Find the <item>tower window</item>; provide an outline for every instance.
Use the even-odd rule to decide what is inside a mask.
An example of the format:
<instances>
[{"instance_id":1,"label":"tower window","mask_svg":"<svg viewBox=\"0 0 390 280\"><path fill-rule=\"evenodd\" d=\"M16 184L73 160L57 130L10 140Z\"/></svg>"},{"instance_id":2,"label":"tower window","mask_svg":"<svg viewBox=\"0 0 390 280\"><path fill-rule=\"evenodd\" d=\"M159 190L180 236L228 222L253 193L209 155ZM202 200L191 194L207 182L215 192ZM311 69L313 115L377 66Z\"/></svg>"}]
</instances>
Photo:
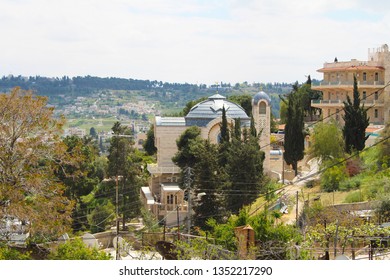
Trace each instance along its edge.
<instances>
[{"instance_id":1,"label":"tower window","mask_svg":"<svg viewBox=\"0 0 390 280\"><path fill-rule=\"evenodd\" d=\"M266 113L266 106L264 102L261 102L259 105L259 114L261 115L265 115Z\"/></svg>"},{"instance_id":2,"label":"tower window","mask_svg":"<svg viewBox=\"0 0 390 280\"><path fill-rule=\"evenodd\" d=\"M376 100L378 100L379 96L378 92L376 91L374 94L375 101Z\"/></svg>"},{"instance_id":3,"label":"tower window","mask_svg":"<svg viewBox=\"0 0 390 280\"><path fill-rule=\"evenodd\" d=\"M374 112L374 117L377 118L378 118L378 109L375 109Z\"/></svg>"},{"instance_id":4,"label":"tower window","mask_svg":"<svg viewBox=\"0 0 390 280\"><path fill-rule=\"evenodd\" d=\"M377 71L375 74L375 81L379 81L379 75Z\"/></svg>"},{"instance_id":5,"label":"tower window","mask_svg":"<svg viewBox=\"0 0 390 280\"><path fill-rule=\"evenodd\" d=\"M366 98L366 91L363 91L363 100L367 99Z\"/></svg>"},{"instance_id":6,"label":"tower window","mask_svg":"<svg viewBox=\"0 0 390 280\"><path fill-rule=\"evenodd\" d=\"M366 72L363 72L363 81L366 81L367 80L367 76Z\"/></svg>"}]
</instances>

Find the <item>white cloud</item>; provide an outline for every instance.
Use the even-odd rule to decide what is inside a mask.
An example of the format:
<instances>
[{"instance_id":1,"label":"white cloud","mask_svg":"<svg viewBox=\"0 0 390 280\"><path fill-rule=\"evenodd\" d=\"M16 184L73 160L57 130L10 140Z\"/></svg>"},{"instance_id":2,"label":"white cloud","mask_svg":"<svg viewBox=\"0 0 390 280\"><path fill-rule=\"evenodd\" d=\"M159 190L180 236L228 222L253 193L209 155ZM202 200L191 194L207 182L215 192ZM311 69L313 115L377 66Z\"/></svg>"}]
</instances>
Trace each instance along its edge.
<instances>
[{"instance_id":1,"label":"white cloud","mask_svg":"<svg viewBox=\"0 0 390 280\"><path fill-rule=\"evenodd\" d=\"M212 1L202 0L186 0L182 1L166 0L131 1L121 0L106 1L100 0L78 0L56 1L45 0L27 1L11 1L1 0L0 18L2 43L0 47L1 75L10 74L60 76L88 75L129 77L177 82L199 82L211 84L217 81L234 82L249 81L304 81L307 74L320 78L316 71L326 61L330 61L336 56L346 60L353 58L366 59L368 48L386 43L389 26L389 13L382 9L368 9L365 2L352 0L340 1L332 0L304 1L275 0L271 1L239 0Z\"/></svg>"}]
</instances>

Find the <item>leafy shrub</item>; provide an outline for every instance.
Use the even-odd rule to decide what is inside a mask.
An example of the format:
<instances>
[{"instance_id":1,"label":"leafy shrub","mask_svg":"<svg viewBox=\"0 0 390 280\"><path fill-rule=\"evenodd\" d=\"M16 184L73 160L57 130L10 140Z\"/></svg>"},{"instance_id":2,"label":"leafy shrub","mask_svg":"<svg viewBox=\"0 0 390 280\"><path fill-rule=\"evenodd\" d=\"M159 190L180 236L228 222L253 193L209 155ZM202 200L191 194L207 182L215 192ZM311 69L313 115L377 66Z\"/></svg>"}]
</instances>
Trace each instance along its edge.
<instances>
[{"instance_id":1,"label":"leafy shrub","mask_svg":"<svg viewBox=\"0 0 390 280\"><path fill-rule=\"evenodd\" d=\"M91 248L86 245L80 238L76 238L76 239L68 241L64 243L59 245L58 248L49 255L49 259L56 260L107 260L111 259L110 255L104 252L98 251L98 248Z\"/></svg>"},{"instance_id":2,"label":"leafy shrub","mask_svg":"<svg viewBox=\"0 0 390 280\"><path fill-rule=\"evenodd\" d=\"M361 160L360 158L350 158L352 159L348 159L346 163L346 170L349 177L352 177L357 175L360 174L360 173L362 169L362 165Z\"/></svg>"},{"instance_id":3,"label":"leafy shrub","mask_svg":"<svg viewBox=\"0 0 390 280\"><path fill-rule=\"evenodd\" d=\"M341 165L336 165L326 169L322 174L321 179L321 187L323 190L327 192L331 192L339 189L340 182L344 181L347 177L347 175L345 171L345 166Z\"/></svg>"},{"instance_id":4,"label":"leafy shrub","mask_svg":"<svg viewBox=\"0 0 390 280\"><path fill-rule=\"evenodd\" d=\"M361 192L360 191L356 191L356 192L349 193L345 198L344 202L347 203L351 203L362 202L363 200L363 196Z\"/></svg>"},{"instance_id":5,"label":"leafy shrub","mask_svg":"<svg viewBox=\"0 0 390 280\"><path fill-rule=\"evenodd\" d=\"M357 177L352 177L354 178L347 179L341 182L340 182L339 186L339 190L344 191L348 191L354 189L358 189L361 185L361 179Z\"/></svg>"}]
</instances>

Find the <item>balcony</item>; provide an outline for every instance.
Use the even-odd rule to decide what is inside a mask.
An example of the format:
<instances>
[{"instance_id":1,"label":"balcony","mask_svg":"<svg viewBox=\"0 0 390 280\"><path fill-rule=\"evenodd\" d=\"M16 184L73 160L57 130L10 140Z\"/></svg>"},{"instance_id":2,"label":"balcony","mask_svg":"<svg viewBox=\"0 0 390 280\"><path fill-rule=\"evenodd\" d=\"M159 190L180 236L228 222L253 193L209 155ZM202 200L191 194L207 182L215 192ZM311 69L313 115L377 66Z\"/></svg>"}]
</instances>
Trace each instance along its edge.
<instances>
[{"instance_id":1,"label":"balcony","mask_svg":"<svg viewBox=\"0 0 390 280\"><path fill-rule=\"evenodd\" d=\"M315 89L320 90L326 88L330 88L334 89L339 88L352 88L353 86L353 81L323 81L319 83L321 84L317 86L314 86L313 84L312 88ZM384 81L358 81L358 87L373 88L380 88L384 86Z\"/></svg>"},{"instance_id":2,"label":"balcony","mask_svg":"<svg viewBox=\"0 0 390 280\"><path fill-rule=\"evenodd\" d=\"M318 108L331 107L343 107L343 102L347 100L345 99L341 100L339 99L337 100L312 100L311 104L313 108L314 107ZM378 107L382 107L384 106L384 102L381 100L361 100L361 104L364 104L365 107L369 107L373 106Z\"/></svg>"},{"instance_id":3,"label":"balcony","mask_svg":"<svg viewBox=\"0 0 390 280\"><path fill-rule=\"evenodd\" d=\"M156 164L148 164L147 166L147 170L152 174L176 174L180 173L180 168L176 166L167 167L163 167L159 166Z\"/></svg>"}]
</instances>

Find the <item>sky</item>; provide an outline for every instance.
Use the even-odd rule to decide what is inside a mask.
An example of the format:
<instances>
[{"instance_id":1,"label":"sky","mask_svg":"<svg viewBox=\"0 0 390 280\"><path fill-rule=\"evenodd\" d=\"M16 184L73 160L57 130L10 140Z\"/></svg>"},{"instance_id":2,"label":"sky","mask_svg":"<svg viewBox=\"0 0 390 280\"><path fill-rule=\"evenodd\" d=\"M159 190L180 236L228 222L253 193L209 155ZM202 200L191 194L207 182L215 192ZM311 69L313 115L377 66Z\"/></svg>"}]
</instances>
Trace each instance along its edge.
<instances>
[{"instance_id":1,"label":"sky","mask_svg":"<svg viewBox=\"0 0 390 280\"><path fill-rule=\"evenodd\" d=\"M367 60L369 48L377 48L384 44L390 44L390 1L384 0L298 0L185 0L0 0L0 76L12 75L58 77L90 76L128 78L169 82L205 84L246 82L305 82L308 74L313 78L322 79L322 75L316 71L326 62L332 62L336 56L340 62L352 59Z\"/></svg>"}]
</instances>

